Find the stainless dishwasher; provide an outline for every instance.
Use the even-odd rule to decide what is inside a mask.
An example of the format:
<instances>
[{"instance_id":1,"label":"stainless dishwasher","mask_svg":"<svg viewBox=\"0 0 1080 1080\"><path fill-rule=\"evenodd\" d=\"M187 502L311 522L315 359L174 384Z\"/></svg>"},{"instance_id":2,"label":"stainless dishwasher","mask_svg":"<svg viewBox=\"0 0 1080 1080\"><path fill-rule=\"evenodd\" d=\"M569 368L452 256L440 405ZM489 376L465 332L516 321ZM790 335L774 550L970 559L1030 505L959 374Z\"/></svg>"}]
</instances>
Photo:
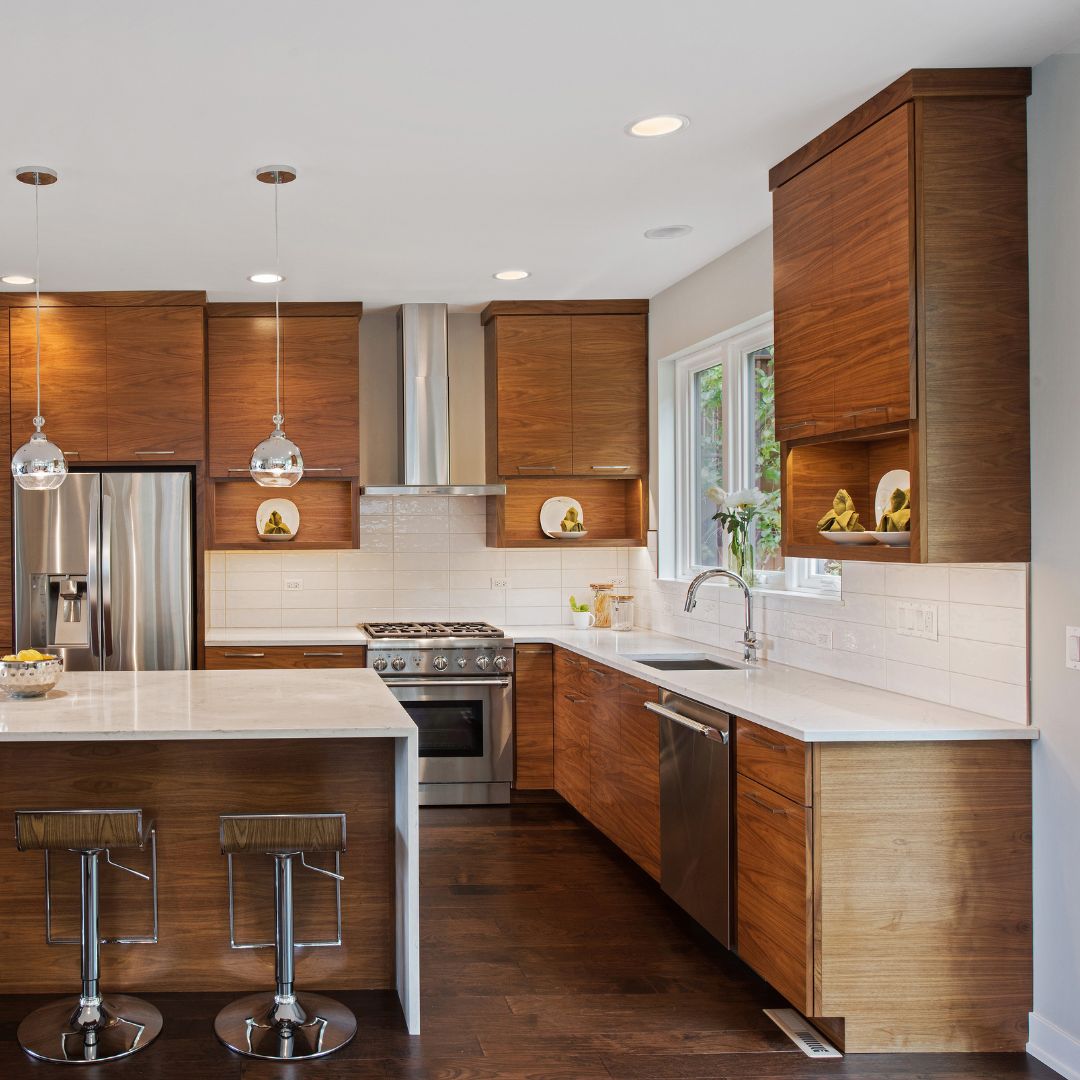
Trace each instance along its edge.
<instances>
[{"instance_id":1,"label":"stainless dishwasher","mask_svg":"<svg viewBox=\"0 0 1080 1080\"><path fill-rule=\"evenodd\" d=\"M730 715L663 689L658 703L646 702L644 707L660 716L660 770L661 888L725 947L731 947L730 768Z\"/></svg>"}]
</instances>

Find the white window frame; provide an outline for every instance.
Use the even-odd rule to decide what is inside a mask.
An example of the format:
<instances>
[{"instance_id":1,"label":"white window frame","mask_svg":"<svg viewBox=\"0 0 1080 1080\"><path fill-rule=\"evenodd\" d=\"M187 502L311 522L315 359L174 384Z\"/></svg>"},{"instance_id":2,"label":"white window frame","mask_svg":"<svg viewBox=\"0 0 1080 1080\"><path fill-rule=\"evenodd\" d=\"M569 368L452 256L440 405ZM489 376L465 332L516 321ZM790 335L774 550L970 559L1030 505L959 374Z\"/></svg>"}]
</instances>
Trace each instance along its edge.
<instances>
[{"instance_id":1,"label":"white window frame","mask_svg":"<svg viewBox=\"0 0 1080 1080\"><path fill-rule=\"evenodd\" d=\"M705 567L695 560L697 534L694 521L693 475L695 459L694 378L701 370L723 364L722 426L725 469L724 488L729 491L755 486L752 426L735 419L752 415L755 388L748 359L751 353L774 343L774 325L771 311L669 359L673 370L674 439L675 449L672 472L674 483L674 573L679 580L688 580ZM825 573L820 559L785 558L783 570L756 571L755 589L769 591L794 591L825 596L840 596L840 576ZM729 565L729 545L725 543L720 565Z\"/></svg>"}]
</instances>

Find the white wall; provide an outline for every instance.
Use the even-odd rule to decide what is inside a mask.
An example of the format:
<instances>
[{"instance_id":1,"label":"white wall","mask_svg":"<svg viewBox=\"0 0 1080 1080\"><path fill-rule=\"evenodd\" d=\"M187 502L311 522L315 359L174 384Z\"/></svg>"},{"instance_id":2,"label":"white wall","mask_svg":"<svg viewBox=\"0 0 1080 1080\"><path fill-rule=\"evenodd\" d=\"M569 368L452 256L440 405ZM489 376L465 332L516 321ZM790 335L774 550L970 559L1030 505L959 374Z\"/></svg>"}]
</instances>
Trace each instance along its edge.
<instances>
[{"instance_id":1,"label":"white wall","mask_svg":"<svg viewBox=\"0 0 1080 1080\"><path fill-rule=\"evenodd\" d=\"M1034 867L1035 999L1029 1050L1070 1077L1080 1077L1080 828L1080 672L1064 667L1064 627L1080 624L1080 563L1077 556L1080 533L1080 506L1074 469L1080 456L1077 416L1080 398L1080 54L1051 57L1035 69L1029 121L1032 354L1031 360L1033 557L1031 611L1032 700L1033 722L1041 728L1041 738L1034 748Z\"/></svg>"}]
</instances>

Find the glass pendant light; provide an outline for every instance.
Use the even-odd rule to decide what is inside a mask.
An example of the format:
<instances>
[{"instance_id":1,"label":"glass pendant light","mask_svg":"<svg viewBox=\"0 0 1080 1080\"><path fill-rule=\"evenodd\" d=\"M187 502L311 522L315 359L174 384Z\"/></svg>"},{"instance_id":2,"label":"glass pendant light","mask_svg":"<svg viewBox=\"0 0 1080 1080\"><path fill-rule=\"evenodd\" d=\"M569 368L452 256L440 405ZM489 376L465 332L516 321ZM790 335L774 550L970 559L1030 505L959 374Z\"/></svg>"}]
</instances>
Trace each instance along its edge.
<instances>
[{"instance_id":1,"label":"glass pendant light","mask_svg":"<svg viewBox=\"0 0 1080 1080\"><path fill-rule=\"evenodd\" d=\"M302 478L304 466L301 451L285 434L282 428L284 420L281 404L281 379L280 364L281 342L280 307L280 283L282 279L280 272L278 217L278 187L296 179L296 169L290 166L265 166L256 170L256 177L260 182L274 184L275 287L275 390L276 410L272 420L275 429L253 451L249 466L250 475L260 486L280 488L291 487Z\"/></svg>"},{"instance_id":2,"label":"glass pendant light","mask_svg":"<svg viewBox=\"0 0 1080 1080\"><path fill-rule=\"evenodd\" d=\"M41 166L27 166L16 169L16 177L20 182L34 186L36 267L35 271L36 383L36 414L33 421L35 429L28 442L24 443L12 456L11 469L14 480L19 487L28 490L50 490L61 486L67 474L67 464L63 452L45 436L41 405L41 311L40 286L39 187L54 184L59 179L55 170Z\"/></svg>"}]
</instances>

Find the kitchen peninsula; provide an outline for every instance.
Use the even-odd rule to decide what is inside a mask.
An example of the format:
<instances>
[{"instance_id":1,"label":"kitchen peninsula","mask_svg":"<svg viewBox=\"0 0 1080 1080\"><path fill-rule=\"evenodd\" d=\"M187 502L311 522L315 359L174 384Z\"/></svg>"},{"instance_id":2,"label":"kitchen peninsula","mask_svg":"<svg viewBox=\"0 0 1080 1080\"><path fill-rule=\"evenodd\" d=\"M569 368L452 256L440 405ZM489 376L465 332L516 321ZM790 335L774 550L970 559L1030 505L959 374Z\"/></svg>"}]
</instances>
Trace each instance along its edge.
<instances>
[{"instance_id":1,"label":"kitchen peninsula","mask_svg":"<svg viewBox=\"0 0 1080 1080\"><path fill-rule=\"evenodd\" d=\"M227 869L218 838L220 813L345 813L348 845L341 859L341 947L297 949L298 978L306 985L328 989L396 987L409 1032L419 1031L417 736L415 725L374 672L355 670L68 672L44 700L0 700L0 820L11 822L16 808L138 807L156 824L158 888L158 943L108 946L104 958L104 977L110 990L242 991L273 985L273 960L269 950L231 950ZM0 993L67 992L71 987L72 952L45 943L42 861L31 853L19 853L13 841L0 846L0 875L8 884L0 901L0 943L6 958L0 977ZM267 941L269 860L249 856L236 867L237 939ZM297 873L297 940L334 937L334 889L328 878ZM149 886L126 874L106 870L102 876L103 897L124 895L125 926L102 925L105 936L148 932L131 921L153 922ZM77 859L53 859L53 935L76 933L78 924Z\"/></svg>"}]
</instances>

